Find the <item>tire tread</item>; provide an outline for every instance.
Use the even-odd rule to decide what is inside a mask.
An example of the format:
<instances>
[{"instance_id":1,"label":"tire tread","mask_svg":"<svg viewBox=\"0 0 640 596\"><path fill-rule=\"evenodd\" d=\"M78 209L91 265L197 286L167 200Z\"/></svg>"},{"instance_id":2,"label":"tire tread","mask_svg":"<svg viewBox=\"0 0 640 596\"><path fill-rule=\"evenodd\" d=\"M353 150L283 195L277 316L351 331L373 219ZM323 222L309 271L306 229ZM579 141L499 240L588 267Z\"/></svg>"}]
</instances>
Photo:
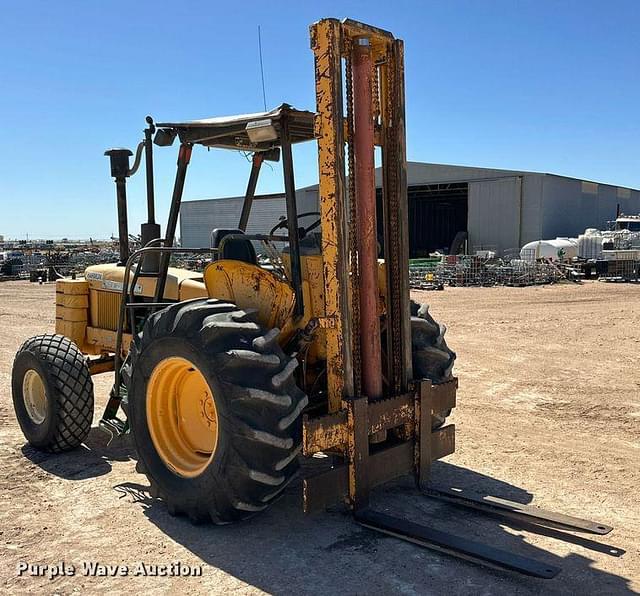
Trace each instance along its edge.
<instances>
[{"instance_id":1,"label":"tire tread","mask_svg":"<svg viewBox=\"0 0 640 596\"><path fill-rule=\"evenodd\" d=\"M76 448L85 440L89 433L93 418L94 403L93 382L84 356L75 343L66 337L58 334L43 334L27 339L18 351L16 359L24 352L29 352L45 363L50 377L56 386L53 397L58 405L55 431L48 444L37 446L43 450L53 452L62 452Z\"/></svg>"},{"instance_id":2,"label":"tire tread","mask_svg":"<svg viewBox=\"0 0 640 596\"><path fill-rule=\"evenodd\" d=\"M132 385L137 364L151 344L164 337L187 338L198 351L206 355L211 363L211 370L222 390L228 409L225 419L229 442L221 477L215 485L223 488L194 500L167 489L168 484L153 477L151 466L142 464L139 468L146 474L154 493L165 501L170 514L186 515L194 521L205 517L217 524L230 523L253 515L269 506L283 492L298 470L297 455L301 452L302 436L301 428L302 412L307 403L307 397L296 385L293 374L297 361L285 355L277 343L279 329L263 329L257 322L255 310L239 308L226 302L207 299L199 299L172 305L150 317L145 325L143 333L134 338L123 376ZM129 399L137 399L132 386L129 391ZM132 431L136 439L136 429L132 421Z\"/></svg>"}]
</instances>

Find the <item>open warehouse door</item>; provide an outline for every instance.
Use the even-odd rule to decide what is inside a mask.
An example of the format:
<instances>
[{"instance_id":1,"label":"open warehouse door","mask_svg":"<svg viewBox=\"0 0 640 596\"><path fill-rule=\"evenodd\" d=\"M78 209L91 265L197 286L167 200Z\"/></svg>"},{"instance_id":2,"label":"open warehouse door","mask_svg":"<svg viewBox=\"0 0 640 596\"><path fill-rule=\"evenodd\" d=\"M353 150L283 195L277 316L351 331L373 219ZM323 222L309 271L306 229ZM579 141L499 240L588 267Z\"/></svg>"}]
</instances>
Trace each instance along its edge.
<instances>
[{"instance_id":1,"label":"open warehouse door","mask_svg":"<svg viewBox=\"0 0 640 596\"><path fill-rule=\"evenodd\" d=\"M463 249L468 227L468 183L464 182L442 183L411 185L408 188L409 218L409 254L410 258L426 257L436 251L447 253L451 253L455 243ZM378 212L381 212L382 190L377 189ZM378 238L382 237L381 218L378 218ZM462 237L463 242L459 245L457 241Z\"/></svg>"}]
</instances>

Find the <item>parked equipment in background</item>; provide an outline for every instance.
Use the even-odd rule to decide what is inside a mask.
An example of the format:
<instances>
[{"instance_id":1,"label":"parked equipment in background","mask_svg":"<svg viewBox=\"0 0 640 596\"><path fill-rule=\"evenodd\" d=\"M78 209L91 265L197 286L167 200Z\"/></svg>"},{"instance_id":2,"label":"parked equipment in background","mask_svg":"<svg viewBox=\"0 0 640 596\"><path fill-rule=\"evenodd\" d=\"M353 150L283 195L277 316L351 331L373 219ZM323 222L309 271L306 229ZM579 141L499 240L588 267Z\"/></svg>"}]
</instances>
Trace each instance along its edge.
<instances>
[{"instance_id":1,"label":"parked equipment in background","mask_svg":"<svg viewBox=\"0 0 640 596\"><path fill-rule=\"evenodd\" d=\"M372 487L410 473L425 496L515 520L599 534L610 532L610 527L502 500L482 499L428 484L432 462L454 452L455 428L445 421L456 404L457 380L452 374L455 356L444 339L445 327L409 297L403 43L387 31L351 20L324 19L311 26L311 45L315 59L317 112L299 111L284 103L270 112L204 120L155 123L150 117L132 167L127 148L107 151L118 193L119 263L87 267L84 279L57 281L56 335L40 335L27 340L16 356L12 377L14 405L24 434L34 447L57 453L80 445L90 430L93 411L93 374L115 372L114 385L100 425L114 436L131 430L138 455L138 470L149 478L151 494L164 500L170 512L222 524L251 517L277 500L298 469L298 457L324 453L334 457L334 466L304 478L303 496L305 512L319 511L337 503L347 503L357 522L368 528L465 559L542 578L553 577L560 569L370 508L369 498ZM202 147L239 150L253 154L242 216L236 228L214 230L212 246L189 250L174 247L176 224L192 150ZM244 233L262 163L281 158L288 215L265 236ZM291 145L316 139L318 144L320 213L298 214ZM162 148L178 142L177 172L164 236L155 222L151 140ZM144 153L146 165L148 219L141 232L144 247L131 252L127 216L126 180L137 171ZM178 251L205 254L212 260L202 274L171 267L171 256ZM375 147L380 147L383 167L381 208L376 208L374 164ZM260 267L252 242L262 242L271 256L269 267ZM382 222L384 261L378 261L377 220ZM286 242L284 250L275 250L274 242Z\"/></svg>"}]
</instances>

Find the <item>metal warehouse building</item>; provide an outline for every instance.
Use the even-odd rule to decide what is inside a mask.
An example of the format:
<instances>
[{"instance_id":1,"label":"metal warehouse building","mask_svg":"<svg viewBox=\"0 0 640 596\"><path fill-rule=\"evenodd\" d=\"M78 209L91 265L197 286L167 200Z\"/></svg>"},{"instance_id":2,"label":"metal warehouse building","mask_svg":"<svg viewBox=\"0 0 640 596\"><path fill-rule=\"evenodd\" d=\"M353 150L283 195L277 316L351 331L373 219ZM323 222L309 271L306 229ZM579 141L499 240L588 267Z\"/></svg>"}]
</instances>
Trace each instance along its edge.
<instances>
[{"instance_id":1,"label":"metal warehouse building","mask_svg":"<svg viewBox=\"0 0 640 596\"><path fill-rule=\"evenodd\" d=\"M448 250L458 232L467 232L469 250L486 249L502 252L516 249L533 240L554 238L560 236L576 236L589 227L606 228L607 222L615 219L618 208L625 214L640 214L640 190L550 174L461 166L408 162L407 169L411 257L424 256L435 250ZM183 245L189 247L208 246L211 230L215 227L237 228L243 198L236 198L183 201L181 212L181 235ZM254 203L248 229L249 233L265 233L286 213L284 195L262 195ZM317 185L297 190L298 212L318 211L318 191ZM379 184L380 173L378 168L376 175Z\"/></svg>"},{"instance_id":2,"label":"metal warehouse building","mask_svg":"<svg viewBox=\"0 0 640 596\"><path fill-rule=\"evenodd\" d=\"M210 246L210 238L212 230L216 228L224 228L233 229L238 227L244 197L228 197L230 198L208 199L182 202L180 212L180 229L182 246L192 248L206 247ZM286 216L286 206L284 193L255 195L246 231L249 234L264 234L269 232L271 228L277 224L280 218ZM318 200L317 185L309 189L296 190L296 194L298 213L303 213L311 211L318 211ZM314 220L310 219L307 224Z\"/></svg>"}]
</instances>

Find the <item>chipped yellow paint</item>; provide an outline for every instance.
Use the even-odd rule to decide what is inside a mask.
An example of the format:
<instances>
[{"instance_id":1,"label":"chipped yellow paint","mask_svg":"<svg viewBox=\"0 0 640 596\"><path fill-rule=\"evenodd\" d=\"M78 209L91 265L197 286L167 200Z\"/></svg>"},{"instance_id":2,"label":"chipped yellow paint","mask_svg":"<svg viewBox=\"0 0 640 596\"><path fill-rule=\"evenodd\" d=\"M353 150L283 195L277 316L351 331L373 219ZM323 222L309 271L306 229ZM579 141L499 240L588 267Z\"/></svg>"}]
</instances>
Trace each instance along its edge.
<instances>
[{"instance_id":1,"label":"chipped yellow paint","mask_svg":"<svg viewBox=\"0 0 640 596\"><path fill-rule=\"evenodd\" d=\"M319 196L322 225L322 244L325 317L335 318L335 326L326 329L328 404L330 413L338 410L344 397L354 394L349 341L344 340L350 337L350 322L347 315L348 301L348 267L346 245L347 240L345 210L344 153L344 132L342 108L341 25L336 19L324 19L311 26L311 46L315 57L316 109L317 113L315 127L318 146L319 180Z\"/></svg>"},{"instance_id":2,"label":"chipped yellow paint","mask_svg":"<svg viewBox=\"0 0 640 596\"><path fill-rule=\"evenodd\" d=\"M258 322L269 329L277 327L282 330L291 320L295 299L294 293L291 287L271 273L255 265L235 260L219 260L209 264L204 271L205 286L210 297L229 301L244 309L256 309Z\"/></svg>"},{"instance_id":3,"label":"chipped yellow paint","mask_svg":"<svg viewBox=\"0 0 640 596\"><path fill-rule=\"evenodd\" d=\"M383 60L390 45L395 39L391 33L347 18L341 25L342 32L344 37L352 40L356 38L363 37L368 38L372 54L372 58L376 61Z\"/></svg>"},{"instance_id":4,"label":"chipped yellow paint","mask_svg":"<svg viewBox=\"0 0 640 596\"><path fill-rule=\"evenodd\" d=\"M324 320L324 294L323 271L323 257L319 255L301 255L301 268L303 283L303 296L305 311L300 319L293 321L283 329L282 337L285 341L296 329L302 329L308 324L310 320L315 318L320 321ZM307 363L313 363L319 360L326 360L326 335L323 329L316 329L313 342L309 347L306 357ZM286 273L290 277L290 257L288 253L283 253L282 258Z\"/></svg>"}]
</instances>

